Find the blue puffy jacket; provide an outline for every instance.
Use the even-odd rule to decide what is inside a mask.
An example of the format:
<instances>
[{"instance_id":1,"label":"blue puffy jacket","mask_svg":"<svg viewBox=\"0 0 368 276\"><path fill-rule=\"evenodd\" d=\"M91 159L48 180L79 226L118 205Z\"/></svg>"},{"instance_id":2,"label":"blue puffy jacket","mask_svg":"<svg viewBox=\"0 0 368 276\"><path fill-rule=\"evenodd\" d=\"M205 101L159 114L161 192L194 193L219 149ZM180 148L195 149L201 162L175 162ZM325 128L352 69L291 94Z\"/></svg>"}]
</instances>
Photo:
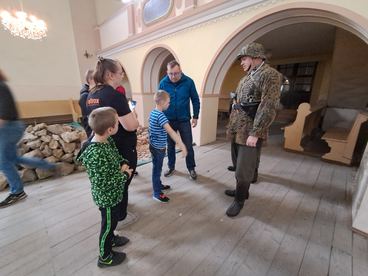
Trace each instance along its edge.
<instances>
[{"instance_id":1,"label":"blue puffy jacket","mask_svg":"<svg viewBox=\"0 0 368 276\"><path fill-rule=\"evenodd\" d=\"M170 94L170 105L168 109L164 112L169 121L186 121L191 119L192 117L190 113L190 100L192 101L193 111L193 118L198 119L200 107L200 103L198 94L196 90L195 85L192 79L184 74L183 73L181 79L175 83L171 82L168 76L164 77L160 82L159 89L164 90Z\"/></svg>"}]
</instances>

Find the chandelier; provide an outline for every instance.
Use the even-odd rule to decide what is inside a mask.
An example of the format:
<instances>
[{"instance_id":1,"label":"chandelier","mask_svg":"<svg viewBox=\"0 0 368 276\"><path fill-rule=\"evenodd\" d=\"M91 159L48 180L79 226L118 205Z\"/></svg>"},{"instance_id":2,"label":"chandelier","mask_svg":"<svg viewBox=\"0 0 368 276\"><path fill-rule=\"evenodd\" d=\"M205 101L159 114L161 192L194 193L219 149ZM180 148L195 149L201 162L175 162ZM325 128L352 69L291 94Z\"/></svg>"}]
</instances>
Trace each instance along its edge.
<instances>
[{"instance_id":1,"label":"chandelier","mask_svg":"<svg viewBox=\"0 0 368 276\"><path fill-rule=\"evenodd\" d=\"M9 11L1 11L0 14L1 22L5 30L8 30L13 36L17 36L26 39L38 40L46 37L47 27L45 22L32 15L28 15L28 14L22 11L16 11L13 16Z\"/></svg>"}]
</instances>

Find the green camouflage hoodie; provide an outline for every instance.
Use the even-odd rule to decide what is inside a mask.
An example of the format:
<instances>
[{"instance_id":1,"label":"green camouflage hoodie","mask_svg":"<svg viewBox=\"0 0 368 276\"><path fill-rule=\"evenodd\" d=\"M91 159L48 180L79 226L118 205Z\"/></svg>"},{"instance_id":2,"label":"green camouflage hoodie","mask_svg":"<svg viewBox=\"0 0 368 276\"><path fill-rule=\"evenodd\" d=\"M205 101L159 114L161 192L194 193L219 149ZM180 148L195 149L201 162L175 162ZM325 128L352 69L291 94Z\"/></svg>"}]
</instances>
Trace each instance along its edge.
<instances>
[{"instance_id":1,"label":"green camouflage hoodie","mask_svg":"<svg viewBox=\"0 0 368 276\"><path fill-rule=\"evenodd\" d=\"M121 164L127 161L122 158L112 138L108 137L108 143L92 142L89 143L77 158L86 168L91 184L92 197L97 206L104 208L116 206L123 198L123 191L124 185L129 178L128 172L121 172Z\"/></svg>"}]
</instances>

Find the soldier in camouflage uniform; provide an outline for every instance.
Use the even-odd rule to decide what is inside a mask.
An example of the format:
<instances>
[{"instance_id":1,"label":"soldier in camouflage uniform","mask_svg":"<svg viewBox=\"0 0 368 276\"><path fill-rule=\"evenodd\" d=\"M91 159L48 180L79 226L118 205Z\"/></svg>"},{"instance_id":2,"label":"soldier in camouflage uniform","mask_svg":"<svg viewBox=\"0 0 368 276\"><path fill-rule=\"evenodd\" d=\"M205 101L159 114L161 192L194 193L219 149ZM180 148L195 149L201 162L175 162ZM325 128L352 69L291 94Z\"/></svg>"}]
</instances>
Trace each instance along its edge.
<instances>
[{"instance_id":1,"label":"soldier in camouflage uniform","mask_svg":"<svg viewBox=\"0 0 368 276\"><path fill-rule=\"evenodd\" d=\"M233 149L234 164L236 168L235 174L237 183L235 190L226 190L224 194L234 197L234 201L225 213L231 217L238 215L244 204L244 202L249 196L249 190L250 184L256 175L256 171L258 167L260 151L262 142L267 137L268 129L276 116L276 108L279 102L282 76L279 72L265 63L266 58L264 49L262 45L258 43L250 43L241 49L237 57L241 61L241 65L247 74L239 82L236 92L236 104L234 104L230 117L227 133L233 144L234 150Z\"/></svg>"}]
</instances>

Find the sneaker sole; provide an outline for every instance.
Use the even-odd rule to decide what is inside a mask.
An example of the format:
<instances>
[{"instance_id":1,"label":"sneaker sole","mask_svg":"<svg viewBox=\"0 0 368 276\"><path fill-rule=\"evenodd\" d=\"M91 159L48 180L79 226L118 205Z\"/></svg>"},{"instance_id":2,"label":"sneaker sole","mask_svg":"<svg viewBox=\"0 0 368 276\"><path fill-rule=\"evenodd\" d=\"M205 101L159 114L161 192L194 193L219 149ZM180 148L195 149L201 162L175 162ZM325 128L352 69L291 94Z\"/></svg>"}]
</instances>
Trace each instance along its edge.
<instances>
[{"instance_id":1,"label":"sneaker sole","mask_svg":"<svg viewBox=\"0 0 368 276\"><path fill-rule=\"evenodd\" d=\"M169 174L164 174L164 177L169 177L173 175L174 175L175 171L175 170Z\"/></svg>"},{"instance_id":2,"label":"sneaker sole","mask_svg":"<svg viewBox=\"0 0 368 276\"><path fill-rule=\"evenodd\" d=\"M157 201L161 203L165 203L165 204L169 203L169 201L165 202L166 201L162 201L154 197L151 197L156 201Z\"/></svg>"},{"instance_id":3,"label":"sneaker sole","mask_svg":"<svg viewBox=\"0 0 368 276\"><path fill-rule=\"evenodd\" d=\"M28 195L27 194L23 194L19 199L18 198L16 202L24 199L28 197Z\"/></svg>"},{"instance_id":4,"label":"sneaker sole","mask_svg":"<svg viewBox=\"0 0 368 276\"><path fill-rule=\"evenodd\" d=\"M21 201L27 198L27 196L29 195L25 194L23 195L19 198L11 202L6 205L0 206L0 210L2 208L6 208L19 202L20 201Z\"/></svg>"},{"instance_id":5,"label":"sneaker sole","mask_svg":"<svg viewBox=\"0 0 368 276\"><path fill-rule=\"evenodd\" d=\"M121 262L113 264L106 264L99 261L97 261L97 266L100 268L105 268L115 266L122 264L125 260L126 259L126 255L125 255L122 260Z\"/></svg>"}]
</instances>

